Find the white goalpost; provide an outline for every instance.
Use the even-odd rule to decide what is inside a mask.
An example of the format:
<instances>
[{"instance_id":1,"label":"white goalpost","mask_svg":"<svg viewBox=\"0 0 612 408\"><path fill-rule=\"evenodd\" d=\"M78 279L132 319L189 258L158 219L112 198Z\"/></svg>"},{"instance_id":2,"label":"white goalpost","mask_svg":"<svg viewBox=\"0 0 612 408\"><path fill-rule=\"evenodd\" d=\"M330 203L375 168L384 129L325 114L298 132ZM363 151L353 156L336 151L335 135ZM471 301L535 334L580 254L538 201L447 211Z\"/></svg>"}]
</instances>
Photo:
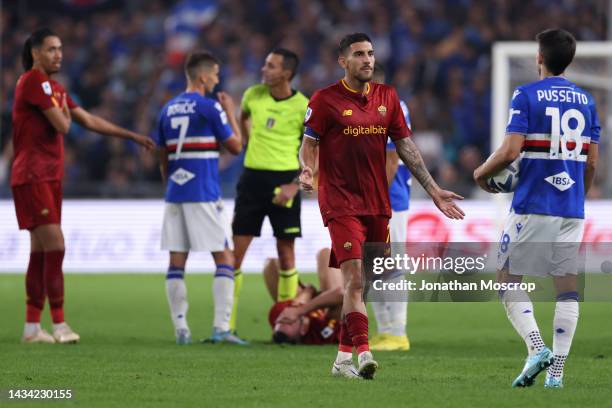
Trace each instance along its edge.
<instances>
[{"instance_id":1,"label":"white goalpost","mask_svg":"<svg viewBox=\"0 0 612 408\"><path fill-rule=\"evenodd\" d=\"M501 145L505 134L505 130L508 119L510 97L517 86L538 80L538 76L536 64L537 42L499 42L494 44L492 55L492 101L491 146L492 151ZM607 163L612 163L612 154L611 141L607 140L612 133L612 41L600 41L598 42L577 42L575 59L566 72L567 78L592 94L598 103L599 115L602 131L601 156L603 160L603 172ZM498 221L502 223L508 210L512 194L494 194L498 209ZM603 182L602 190L612 193L612 177L608 176Z\"/></svg>"}]
</instances>

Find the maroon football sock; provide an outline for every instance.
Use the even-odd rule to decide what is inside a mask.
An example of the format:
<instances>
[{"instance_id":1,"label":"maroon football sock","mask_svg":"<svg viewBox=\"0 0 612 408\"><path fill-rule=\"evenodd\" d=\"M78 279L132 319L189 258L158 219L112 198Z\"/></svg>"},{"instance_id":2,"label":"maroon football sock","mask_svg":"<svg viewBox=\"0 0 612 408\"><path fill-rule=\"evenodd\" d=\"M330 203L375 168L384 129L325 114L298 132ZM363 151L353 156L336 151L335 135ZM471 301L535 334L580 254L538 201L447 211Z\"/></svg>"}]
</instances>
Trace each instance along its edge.
<instances>
[{"instance_id":1,"label":"maroon football sock","mask_svg":"<svg viewBox=\"0 0 612 408\"><path fill-rule=\"evenodd\" d=\"M44 267L44 252L31 252L25 281L26 287L26 323L39 323L43 307L44 309L45 297L45 288L43 275Z\"/></svg>"},{"instance_id":2,"label":"maroon football sock","mask_svg":"<svg viewBox=\"0 0 612 408\"><path fill-rule=\"evenodd\" d=\"M352 353L353 346L353 342L351 336L349 335L347 327L345 322L341 321L339 324L339 342L338 351Z\"/></svg>"},{"instance_id":3,"label":"maroon football sock","mask_svg":"<svg viewBox=\"0 0 612 408\"><path fill-rule=\"evenodd\" d=\"M50 251L44 253L44 277L47 294L51 311L52 320L54 324L56 324L64 322L64 313L63 309L64 297L64 284L62 266L64 255L64 250L60 251Z\"/></svg>"},{"instance_id":4,"label":"maroon football sock","mask_svg":"<svg viewBox=\"0 0 612 408\"><path fill-rule=\"evenodd\" d=\"M346 313L346 318L348 333L351 336L353 344L359 354L365 351L369 351L368 334L368 316L359 312L352 312L347 314Z\"/></svg>"}]
</instances>

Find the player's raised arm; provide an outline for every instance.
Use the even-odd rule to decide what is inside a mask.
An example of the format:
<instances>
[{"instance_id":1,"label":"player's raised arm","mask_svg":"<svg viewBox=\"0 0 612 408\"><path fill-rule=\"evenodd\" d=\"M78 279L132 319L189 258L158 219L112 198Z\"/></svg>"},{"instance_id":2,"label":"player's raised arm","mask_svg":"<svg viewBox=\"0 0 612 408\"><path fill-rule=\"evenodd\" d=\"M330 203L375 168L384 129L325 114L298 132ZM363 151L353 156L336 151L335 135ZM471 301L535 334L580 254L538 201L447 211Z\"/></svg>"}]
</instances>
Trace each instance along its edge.
<instances>
[{"instance_id":1,"label":"player's raised arm","mask_svg":"<svg viewBox=\"0 0 612 408\"><path fill-rule=\"evenodd\" d=\"M519 157L525 138L523 134L512 133L507 135L502 144L481 166L474 170L473 177L477 184L484 190L491 193L498 193L498 191L492 188L487 184L487 180L506 167Z\"/></svg>"},{"instance_id":2,"label":"player's raised arm","mask_svg":"<svg viewBox=\"0 0 612 408\"><path fill-rule=\"evenodd\" d=\"M43 111L43 113L49 121L54 128L60 133L65 134L69 131L71 124L72 120L70 112L68 108L66 99L66 95L64 92L62 99L62 103L60 107L54 106L50 108Z\"/></svg>"},{"instance_id":3,"label":"player's raised arm","mask_svg":"<svg viewBox=\"0 0 612 408\"><path fill-rule=\"evenodd\" d=\"M441 212L451 219L463 219L465 214L463 210L454 202L455 198L462 201L463 197L453 192L441 189L433 179L425 165L421 155L413 141L408 137L406 137L395 141L396 149L399 156L408 168L412 174L419 182L432 199Z\"/></svg>"},{"instance_id":4,"label":"player's raised arm","mask_svg":"<svg viewBox=\"0 0 612 408\"><path fill-rule=\"evenodd\" d=\"M303 139L299 152L299 158L302 171L299 177L300 185L303 190L307 192L313 192L313 169L315 168L316 160L318 153L318 143L316 139L306 136Z\"/></svg>"},{"instance_id":5,"label":"player's raised arm","mask_svg":"<svg viewBox=\"0 0 612 408\"><path fill-rule=\"evenodd\" d=\"M78 106L70 110L75 121L84 127L95 132L109 136L127 139L134 141L149 150L155 148L155 143L151 138L134 132L116 125L99 116L90 113L84 109Z\"/></svg>"},{"instance_id":6,"label":"player's raised arm","mask_svg":"<svg viewBox=\"0 0 612 408\"><path fill-rule=\"evenodd\" d=\"M242 150L243 145L242 142L241 129L238 124L234 115L235 109L235 105L232 97L228 94L224 92L218 92L217 95L219 102L223 108L227 117L227 121L232 129L233 133L230 137L223 142L224 147L231 153L235 155L239 154Z\"/></svg>"}]
</instances>

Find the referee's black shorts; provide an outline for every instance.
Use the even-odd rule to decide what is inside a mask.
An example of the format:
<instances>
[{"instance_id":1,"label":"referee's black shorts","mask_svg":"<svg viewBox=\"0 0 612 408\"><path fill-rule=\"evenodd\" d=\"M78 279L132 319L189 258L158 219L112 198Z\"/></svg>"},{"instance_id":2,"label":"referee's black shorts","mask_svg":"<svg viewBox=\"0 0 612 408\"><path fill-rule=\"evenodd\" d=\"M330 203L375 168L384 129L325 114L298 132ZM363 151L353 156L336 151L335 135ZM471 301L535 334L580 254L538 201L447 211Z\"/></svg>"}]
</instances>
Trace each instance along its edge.
<instances>
[{"instance_id":1,"label":"referee's black shorts","mask_svg":"<svg viewBox=\"0 0 612 408\"><path fill-rule=\"evenodd\" d=\"M274 190L281 185L291 183L299 173L299 170L285 171L278 171L256 170L245 168L237 186L237 194L232 225L234 235L260 236L262 225L265 217L268 216L273 230L274 236L279 239L292 239L301 236L301 223L300 219L301 207L301 199L299 190L296 195L290 208L273 204Z\"/></svg>"}]
</instances>

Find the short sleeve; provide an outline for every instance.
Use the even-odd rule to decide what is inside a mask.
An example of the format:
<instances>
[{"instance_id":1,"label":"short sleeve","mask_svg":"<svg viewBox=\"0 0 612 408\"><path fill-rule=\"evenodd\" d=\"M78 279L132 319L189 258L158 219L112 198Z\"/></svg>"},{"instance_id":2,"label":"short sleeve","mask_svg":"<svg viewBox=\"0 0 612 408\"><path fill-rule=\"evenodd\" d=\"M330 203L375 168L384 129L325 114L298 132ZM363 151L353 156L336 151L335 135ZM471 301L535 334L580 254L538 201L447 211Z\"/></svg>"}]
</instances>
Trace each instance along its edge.
<instances>
[{"instance_id":1,"label":"short sleeve","mask_svg":"<svg viewBox=\"0 0 612 408\"><path fill-rule=\"evenodd\" d=\"M524 91L517 89L514 93L510 104L509 117L506 129L506 133L528 134L528 99Z\"/></svg>"},{"instance_id":2,"label":"short sleeve","mask_svg":"<svg viewBox=\"0 0 612 408\"><path fill-rule=\"evenodd\" d=\"M241 101L241 110L246 113L249 114L251 113L250 104L252 97L254 87L249 87L245 92Z\"/></svg>"},{"instance_id":3,"label":"short sleeve","mask_svg":"<svg viewBox=\"0 0 612 408\"><path fill-rule=\"evenodd\" d=\"M229 124L227 114L224 110L219 102L215 102L212 104L204 107L204 112L205 116L210 122L211 127L214 135L219 142L224 142L232 136L233 132Z\"/></svg>"},{"instance_id":4,"label":"short sleeve","mask_svg":"<svg viewBox=\"0 0 612 408\"><path fill-rule=\"evenodd\" d=\"M30 74L25 78L24 89L24 95L26 102L44 111L55 106L59 107L59 101L55 101L53 95L53 91L51 83L48 79L40 81L45 78L42 78L38 75Z\"/></svg>"},{"instance_id":5,"label":"short sleeve","mask_svg":"<svg viewBox=\"0 0 612 408\"><path fill-rule=\"evenodd\" d=\"M392 116L389 124L388 135L394 142L403 138L410 137L412 133L406 122L405 115L396 92L393 88L389 88L391 93L391 110Z\"/></svg>"},{"instance_id":6,"label":"short sleeve","mask_svg":"<svg viewBox=\"0 0 612 408\"><path fill-rule=\"evenodd\" d=\"M597 144L599 143L600 135L600 129L601 129L598 116L597 110L594 101L589 106L591 113L591 137L590 142Z\"/></svg>"},{"instance_id":7,"label":"short sleeve","mask_svg":"<svg viewBox=\"0 0 612 408\"><path fill-rule=\"evenodd\" d=\"M309 102L306 111L304 119L304 136L314 139L318 141L322 135L326 133L327 123L327 117L328 113L323 98L319 92L316 92Z\"/></svg>"}]
</instances>

